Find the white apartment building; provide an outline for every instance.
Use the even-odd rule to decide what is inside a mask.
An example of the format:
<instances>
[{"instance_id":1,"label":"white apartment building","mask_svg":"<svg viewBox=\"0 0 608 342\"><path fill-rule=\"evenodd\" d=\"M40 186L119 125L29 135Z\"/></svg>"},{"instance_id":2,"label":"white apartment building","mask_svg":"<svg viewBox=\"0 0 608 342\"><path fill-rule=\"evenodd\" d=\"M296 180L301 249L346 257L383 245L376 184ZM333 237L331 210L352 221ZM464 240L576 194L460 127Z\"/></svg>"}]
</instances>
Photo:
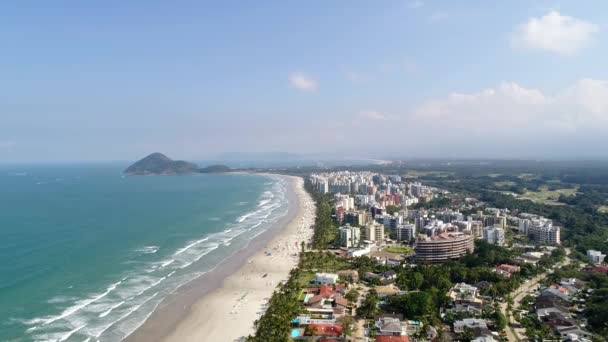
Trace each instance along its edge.
<instances>
[{"instance_id":1,"label":"white apartment building","mask_svg":"<svg viewBox=\"0 0 608 342\"><path fill-rule=\"evenodd\" d=\"M339 228L340 238L340 242L341 246L349 248L358 246L360 242L361 238L361 229L358 227L354 227L347 224L347 225Z\"/></svg>"},{"instance_id":2,"label":"white apartment building","mask_svg":"<svg viewBox=\"0 0 608 342\"><path fill-rule=\"evenodd\" d=\"M483 230L483 239L488 243L500 246L504 246L505 242L505 236L504 229L498 227L492 226L490 227L485 227Z\"/></svg>"},{"instance_id":3,"label":"white apartment building","mask_svg":"<svg viewBox=\"0 0 608 342\"><path fill-rule=\"evenodd\" d=\"M524 218L519 220L519 230L521 234L530 236L533 241L538 244L548 244L555 245L561 243L560 236L560 227L554 226L552 220L541 217L536 217L532 218Z\"/></svg>"},{"instance_id":4,"label":"white apartment building","mask_svg":"<svg viewBox=\"0 0 608 342\"><path fill-rule=\"evenodd\" d=\"M596 265L602 264L603 263L606 256L606 255L601 253L601 251L593 250L589 250L587 251L587 255L589 262L590 263Z\"/></svg>"},{"instance_id":5,"label":"white apartment building","mask_svg":"<svg viewBox=\"0 0 608 342\"><path fill-rule=\"evenodd\" d=\"M397 227L397 240L400 241L409 241L415 238L416 236L416 226L413 224L402 224Z\"/></svg>"}]
</instances>

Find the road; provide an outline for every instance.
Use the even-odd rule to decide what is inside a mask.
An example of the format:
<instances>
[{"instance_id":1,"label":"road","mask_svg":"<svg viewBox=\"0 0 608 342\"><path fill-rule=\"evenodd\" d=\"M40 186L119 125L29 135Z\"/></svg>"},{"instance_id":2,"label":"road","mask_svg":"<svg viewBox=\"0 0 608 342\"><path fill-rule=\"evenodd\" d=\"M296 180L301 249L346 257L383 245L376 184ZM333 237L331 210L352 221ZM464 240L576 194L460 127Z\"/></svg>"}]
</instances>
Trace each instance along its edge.
<instances>
[{"instance_id":1,"label":"road","mask_svg":"<svg viewBox=\"0 0 608 342\"><path fill-rule=\"evenodd\" d=\"M515 322L512 313L518 310L522 299L527 295L531 294L535 288L539 285L540 281L544 278L555 270L551 269L541 274L526 282L513 292L515 294L513 298L513 308L509 311L507 310L508 304L507 302L501 303L500 307L502 312L509 322ZM508 326L506 330L507 340L511 342L526 340L525 329ZM572 262L569 257L570 253L570 249L566 248L566 257L564 261L554 266L557 268L563 267L568 265Z\"/></svg>"}]
</instances>

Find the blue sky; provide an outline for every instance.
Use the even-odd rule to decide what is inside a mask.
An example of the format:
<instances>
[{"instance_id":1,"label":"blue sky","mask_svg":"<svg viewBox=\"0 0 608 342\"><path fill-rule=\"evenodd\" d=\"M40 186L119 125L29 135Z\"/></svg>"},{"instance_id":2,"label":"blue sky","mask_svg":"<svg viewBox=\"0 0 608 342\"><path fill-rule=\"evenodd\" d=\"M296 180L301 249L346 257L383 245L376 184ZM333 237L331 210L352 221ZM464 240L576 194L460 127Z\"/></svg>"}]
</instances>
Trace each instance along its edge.
<instances>
[{"instance_id":1,"label":"blue sky","mask_svg":"<svg viewBox=\"0 0 608 342\"><path fill-rule=\"evenodd\" d=\"M128 160L159 150L179 159L207 159L223 152L280 151L375 157L597 158L606 155L608 124L608 2L604 1L301 1L220 1L56 1L3 2L0 6L0 162Z\"/></svg>"}]
</instances>

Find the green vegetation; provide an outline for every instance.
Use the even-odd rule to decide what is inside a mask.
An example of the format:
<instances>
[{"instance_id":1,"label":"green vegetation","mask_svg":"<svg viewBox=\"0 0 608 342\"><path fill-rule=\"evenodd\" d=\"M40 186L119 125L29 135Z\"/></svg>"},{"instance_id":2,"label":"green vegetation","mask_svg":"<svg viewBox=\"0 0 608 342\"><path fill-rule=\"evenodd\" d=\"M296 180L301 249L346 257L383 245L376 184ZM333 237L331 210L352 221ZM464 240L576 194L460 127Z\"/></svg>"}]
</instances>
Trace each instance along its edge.
<instances>
[{"instance_id":1,"label":"green vegetation","mask_svg":"<svg viewBox=\"0 0 608 342\"><path fill-rule=\"evenodd\" d=\"M344 297L346 299L352 304L357 302L359 298L360 294L358 290L353 288L346 293Z\"/></svg>"},{"instance_id":2,"label":"green vegetation","mask_svg":"<svg viewBox=\"0 0 608 342\"><path fill-rule=\"evenodd\" d=\"M256 331L255 335L250 335L247 339L248 342L278 342L287 341L290 331L291 320L301 312L301 303L299 299L301 288L296 280L300 277L298 267L290 272L290 278L276 290L271 297L266 311L263 316L254 322Z\"/></svg>"},{"instance_id":3,"label":"green vegetation","mask_svg":"<svg viewBox=\"0 0 608 342\"><path fill-rule=\"evenodd\" d=\"M183 161L175 161L160 153L153 153L136 162L127 168L123 173L130 175L155 175L182 174L193 173L197 171L198 167L194 164Z\"/></svg>"},{"instance_id":4,"label":"green vegetation","mask_svg":"<svg viewBox=\"0 0 608 342\"><path fill-rule=\"evenodd\" d=\"M500 188L505 187L511 187L516 185L516 183L512 181L498 181L493 183L495 186Z\"/></svg>"},{"instance_id":5,"label":"green vegetation","mask_svg":"<svg viewBox=\"0 0 608 342\"><path fill-rule=\"evenodd\" d=\"M545 203L552 203L548 201L557 201L562 196L575 196L577 192L577 188L548 190L550 189L546 186L542 186L536 191L531 191L519 196L520 198L524 199L528 199L536 202Z\"/></svg>"},{"instance_id":6,"label":"green vegetation","mask_svg":"<svg viewBox=\"0 0 608 342\"><path fill-rule=\"evenodd\" d=\"M410 254L414 252L413 248L405 246L388 246L390 247L386 247L384 250L389 253L402 254Z\"/></svg>"},{"instance_id":7,"label":"green vegetation","mask_svg":"<svg viewBox=\"0 0 608 342\"><path fill-rule=\"evenodd\" d=\"M231 168L225 165L221 165L217 164L215 165L211 165L204 168L199 169L200 174L201 173L219 173L230 172Z\"/></svg>"},{"instance_id":8,"label":"green vegetation","mask_svg":"<svg viewBox=\"0 0 608 342\"><path fill-rule=\"evenodd\" d=\"M431 200L427 202L421 202L417 203L412 206L415 209L429 209L444 208L450 205L451 203L451 199L447 197L439 197Z\"/></svg>"},{"instance_id":9,"label":"green vegetation","mask_svg":"<svg viewBox=\"0 0 608 342\"><path fill-rule=\"evenodd\" d=\"M447 177L453 174L451 172L435 171L423 171L413 170L409 170L401 175L405 178L419 178L431 176L432 177Z\"/></svg>"},{"instance_id":10,"label":"green vegetation","mask_svg":"<svg viewBox=\"0 0 608 342\"><path fill-rule=\"evenodd\" d=\"M387 207L386 205L386 212L391 215L392 215L400 210L401 208L397 206L392 205L388 205Z\"/></svg>"},{"instance_id":11,"label":"green vegetation","mask_svg":"<svg viewBox=\"0 0 608 342\"><path fill-rule=\"evenodd\" d=\"M363 301L363 303L357 308L356 312L357 316L364 318L371 319L381 312L380 311L377 305L379 301L379 298L376 291L372 289L368 293Z\"/></svg>"},{"instance_id":12,"label":"green vegetation","mask_svg":"<svg viewBox=\"0 0 608 342\"><path fill-rule=\"evenodd\" d=\"M337 223L333 220L332 216L334 208L333 203L333 197L329 194L322 194L316 191L312 185L306 181L305 188L311 195L316 204L316 215L314 227L314 233L312 241L313 248L318 249L325 249L337 242L339 235L338 227Z\"/></svg>"}]
</instances>

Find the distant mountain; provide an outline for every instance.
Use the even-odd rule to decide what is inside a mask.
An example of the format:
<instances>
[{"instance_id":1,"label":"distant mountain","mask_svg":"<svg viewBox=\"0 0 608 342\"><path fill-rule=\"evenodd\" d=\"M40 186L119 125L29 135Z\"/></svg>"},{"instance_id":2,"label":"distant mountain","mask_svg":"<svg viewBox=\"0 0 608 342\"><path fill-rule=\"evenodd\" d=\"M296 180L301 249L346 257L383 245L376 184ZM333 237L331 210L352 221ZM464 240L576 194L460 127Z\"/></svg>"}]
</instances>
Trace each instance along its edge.
<instances>
[{"instance_id":1,"label":"distant mountain","mask_svg":"<svg viewBox=\"0 0 608 342\"><path fill-rule=\"evenodd\" d=\"M185 174L198 172L198 165L184 161L177 160L173 160L161 153L153 153L136 162L127 168L123 173L130 175L162 175Z\"/></svg>"},{"instance_id":2,"label":"distant mountain","mask_svg":"<svg viewBox=\"0 0 608 342\"><path fill-rule=\"evenodd\" d=\"M232 170L229 166L218 164L214 164L216 165L211 165L207 167L199 169L199 172L204 173L220 173L229 172Z\"/></svg>"}]
</instances>

